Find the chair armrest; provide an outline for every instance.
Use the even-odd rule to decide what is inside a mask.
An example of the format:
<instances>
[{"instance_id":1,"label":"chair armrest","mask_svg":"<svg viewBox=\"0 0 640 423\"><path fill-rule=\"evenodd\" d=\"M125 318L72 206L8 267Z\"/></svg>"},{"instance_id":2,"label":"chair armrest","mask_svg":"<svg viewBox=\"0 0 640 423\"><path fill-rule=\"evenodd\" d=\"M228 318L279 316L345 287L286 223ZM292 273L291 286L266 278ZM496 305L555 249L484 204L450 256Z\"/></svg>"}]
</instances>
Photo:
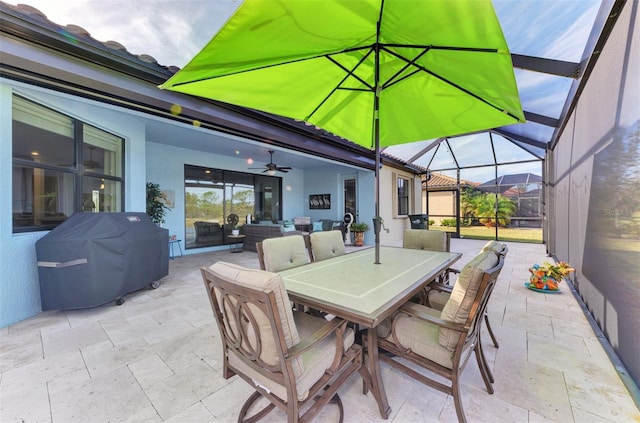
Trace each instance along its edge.
<instances>
[{"instance_id":1,"label":"chair armrest","mask_svg":"<svg viewBox=\"0 0 640 423\"><path fill-rule=\"evenodd\" d=\"M311 336L302 340L297 344L293 346L284 353L284 358L288 360L292 359L302 354L312 348L322 340L337 330L342 326L342 333L346 327L346 321L338 318L334 318L326 323ZM340 339L340 344L342 344L342 339ZM343 338L340 333L340 338Z\"/></svg>"},{"instance_id":2,"label":"chair armrest","mask_svg":"<svg viewBox=\"0 0 640 423\"><path fill-rule=\"evenodd\" d=\"M460 273L460 270L455 268L447 268L438 278L441 284L445 285L449 285L450 278L450 274L456 274L456 275Z\"/></svg>"},{"instance_id":3,"label":"chair armrest","mask_svg":"<svg viewBox=\"0 0 640 423\"><path fill-rule=\"evenodd\" d=\"M441 292L444 292L451 293L453 288L451 285L444 284L440 282L431 282L427 287L427 291L433 290Z\"/></svg>"},{"instance_id":4,"label":"chair armrest","mask_svg":"<svg viewBox=\"0 0 640 423\"><path fill-rule=\"evenodd\" d=\"M468 330L464 325L444 320L426 313L422 310L422 306L418 304L407 302L398 311L411 316L428 322L444 328L453 330L464 333L468 332Z\"/></svg>"}]
</instances>

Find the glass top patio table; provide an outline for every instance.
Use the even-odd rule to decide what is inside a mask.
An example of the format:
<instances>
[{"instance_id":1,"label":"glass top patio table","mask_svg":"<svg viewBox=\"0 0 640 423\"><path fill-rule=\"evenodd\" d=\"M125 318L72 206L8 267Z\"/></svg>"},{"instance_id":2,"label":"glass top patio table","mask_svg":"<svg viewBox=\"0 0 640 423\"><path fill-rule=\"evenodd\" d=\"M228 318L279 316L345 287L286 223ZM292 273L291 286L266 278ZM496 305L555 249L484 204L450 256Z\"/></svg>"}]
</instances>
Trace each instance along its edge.
<instances>
[{"instance_id":1,"label":"glass top patio table","mask_svg":"<svg viewBox=\"0 0 640 423\"><path fill-rule=\"evenodd\" d=\"M449 267L461 257L461 253L453 253L380 246L380 264L374 264L374 249L367 249L279 272L282 277L290 298L294 301L335 315L366 327L375 327L440 273Z\"/></svg>"}]
</instances>

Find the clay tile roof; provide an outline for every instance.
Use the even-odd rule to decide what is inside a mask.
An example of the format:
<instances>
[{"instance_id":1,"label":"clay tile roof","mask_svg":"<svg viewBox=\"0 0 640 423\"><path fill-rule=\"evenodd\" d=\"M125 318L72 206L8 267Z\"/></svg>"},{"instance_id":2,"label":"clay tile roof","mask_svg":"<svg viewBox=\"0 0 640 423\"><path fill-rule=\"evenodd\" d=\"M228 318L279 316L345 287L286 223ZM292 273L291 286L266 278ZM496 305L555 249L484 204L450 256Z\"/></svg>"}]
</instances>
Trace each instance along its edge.
<instances>
[{"instance_id":1,"label":"clay tile roof","mask_svg":"<svg viewBox=\"0 0 640 423\"><path fill-rule=\"evenodd\" d=\"M87 38L91 38L91 36L89 32L83 28L77 25L71 24L67 24L64 28L69 32L77 36L82 36Z\"/></svg>"},{"instance_id":2,"label":"clay tile roof","mask_svg":"<svg viewBox=\"0 0 640 423\"><path fill-rule=\"evenodd\" d=\"M29 15L33 17L39 17L43 20L48 20L46 16L46 15L36 8L25 4L19 4L15 6L7 5L8 6L12 8L21 13Z\"/></svg>"},{"instance_id":3,"label":"clay tile roof","mask_svg":"<svg viewBox=\"0 0 640 423\"><path fill-rule=\"evenodd\" d=\"M125 47L120 43L119 42L110 40L111 41L108 41L104 42L105 46L106 46L113 50L118 50L127 51L126 47Z\"/></svg>"},{"instance_id":4,"label":"clay tile roof","mask_svg":"<svg viewBox=\"0 0 640 423\"><path fill-rule=\"evenodd\" d=\"M452 188L456 186L457 182L455 178L447 176L443 174L433 172L429 180L427 185L426 180L426 176L423 176L422 186L425 188L428 186L430 189L435 188ZM478 185L478 183L464 180L460 179L460 186L473 186Z\"/></svg>"},{"instance_id":5,"label":"clay tile roof","mask_svg":"<svg viewBox=\"0 0 640 423\"><path fill-rule=\"evenodd\" d=\"M99 48L106 52L113 52L120 57L128 58L156 69L168 70L172 75L180 69L175 66L168 66L160 65L155 58L147 54L136 55L131 53L120 43L116 41L109 41L103 42L93 38L87 30L77 25L71 24L64 26L49 20L45 14L36 8L25 4L19 4L15 6L0 1L3 7L5 7L24 16L33 21L37 21L42 22L44 27L49 27L61 34L67 33L73 35L79 42Z\"/></svg>"}]
</instances>

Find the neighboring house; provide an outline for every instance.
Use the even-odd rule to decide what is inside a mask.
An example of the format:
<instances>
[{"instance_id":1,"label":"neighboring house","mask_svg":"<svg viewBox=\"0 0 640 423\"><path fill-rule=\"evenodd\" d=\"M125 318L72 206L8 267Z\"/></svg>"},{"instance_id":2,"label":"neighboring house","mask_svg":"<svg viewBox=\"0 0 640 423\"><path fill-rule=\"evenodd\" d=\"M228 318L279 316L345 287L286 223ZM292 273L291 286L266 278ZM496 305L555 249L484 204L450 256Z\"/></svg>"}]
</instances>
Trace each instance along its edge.
<instances>
[{"instance_id":1,"label":"neighboring house","mask_svg":"<svg viewBox=\"0 0 640 423\"><path fill-rule=\"evenodd\" d=\"M434 172L429 174L429 177L423 175L422 180L422 208L429 215L429 219L433 221L435 226L439 226L442 220L454 218L457 214L456 210L457 194L460 189L476 185L476 183L461 180L459 186L456 179L440 173Z\"/></svg>"},{"instance_id":2,"label":"neighboring house","mask_svg":"<svg viewBox=\"0 0 640 423\"><path fill-rule=\"evenodd\" d=\"M0 275L0 328L41 312L35 241L75 212L145 211L145 182L153 182L174 195L174 206L167 214L164 226L180 240L194 227L185 214L185 187L197 185L187 171L202 169L224 177L222 181L211 178L208 182L220 184L224 196L228 187L239 182L255 192L255 209L275 220L306 216L318 219L342 220L346 206L355 208L358 220L370 222L374 214L374 154L366 149L299 122L157 89L178 69L159 65L150 55L133 55L115 41L99 42L78 26L59 26L28 5L12 6L0 1L0 199ZM390 232L381 234L383 241L400 239L407 224L406 214L417 212L420 178L413 169L390 157L384 157L381 175L381 196L394 198L394 202L381 202L381 213ZM277 175L264 174L261 166L268 162L268 150L275 150L274 162L294 169ZM330 209L310 210L308 197L319 194L331 196ZM191 248L185 253L198 253L225 247ZM348 199L343 198L347 185L355 193ZM373 235L370 230L364 242L373 244Z\"/></svg>"},{"instance_id":3,"label":"neighboring house","mask_svg":"<svg viewBox=\"0 0 640 423\"><path fill-rule=\"evenodd\" d=\"M512 225L520 227L541 227L542 225L544 191L542 177L538 175L529 173L503 175L474 187L479 190L488 193L493 193L497 192L510 199L516 204L516 212L512 219Z\"/></svg>"}]
</instances>

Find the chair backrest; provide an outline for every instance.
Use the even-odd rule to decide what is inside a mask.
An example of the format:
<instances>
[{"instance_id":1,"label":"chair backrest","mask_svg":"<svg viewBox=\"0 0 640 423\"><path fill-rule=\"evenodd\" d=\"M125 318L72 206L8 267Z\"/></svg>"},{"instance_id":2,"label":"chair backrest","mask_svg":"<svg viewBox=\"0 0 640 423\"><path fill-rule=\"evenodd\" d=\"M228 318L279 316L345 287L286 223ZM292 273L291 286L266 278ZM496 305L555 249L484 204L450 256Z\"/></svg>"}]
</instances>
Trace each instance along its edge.
<instances>
[{"instance_id":1,"label":"chair backrest","mask_svg":"<svg viewBox=\"0 0 640 423\"><path fill-rule=\"evenodd\" d=\"M448 232L432 230L416 229L408 229L404 231L403 240L403 248L450 252L450 236Z\"/></svg>"},{"instance_id":2,"label":"chair backrest","mask_svg":"<svg viewBox=\"0 0 640 423\"><path fill-rule=\"evenodd\" d=\"M346 250L344 244L341 231L334 230L323 232L314 232L310 234L310 243L314 261L319 261L346 254Z\"/></svg>"},{"instance_id":3,"label":"chair backrest","mask_svg":"<svg viewBox=\"0 0 640 423\"><path fill-rule=\"evenodd\" d=\"M293 373L292 377L300 375L304 370L302 358L293 359L290 367L283 366L285 352L300 341L286 290L280 276L274 273L251 269L225 262L217 262L211 266L201 268L203 279L220 333L223 345L225 378L231 377L235 372L249 373L249 377L263 384L269 384L274 377L274 372Z\"/></svg>"},{"instance_id":4,"label":"chair backrest","mask_svg":"<svg viewBox=\"0 0 640 423\"><path fill-rule=\"evenodd\" d=\"M505 246L506 245L502 243L494 240L490 240L492 241L489 241L482 247L481 252L487 251L491 251L497 254L500 253Z\"/></svg>"},{"instance_id":5,"label":"chair backrest","mask_svg":"<svg viewBox=\"0 0 640 423\"><path fill-rule=\"evenodd\" d=\"M271 238L267 238L260 243L256 243L256 246L261 269L273 272L284 270L306 264L310 263L310 257L304 239L302 235L290 235L290 236Z\"/></svg>"},{"instance_id":6,"label":"chair backrest","mask_svg":"<svg viewBox=\"0 0 640 423\"><path fill-rule=\"evenodd\" d=\"M491 293L504 263L505 254L497 254L491 251L483 251L471 260L462 270L453 288L450 296L441 313L441 319L469 326L468 340L474 332L479 329L479 320L484 313ZM441 328L439 334L439 344L453 351L461 340L458 332L449 329Z\"/></svg>"}]
</instances>

